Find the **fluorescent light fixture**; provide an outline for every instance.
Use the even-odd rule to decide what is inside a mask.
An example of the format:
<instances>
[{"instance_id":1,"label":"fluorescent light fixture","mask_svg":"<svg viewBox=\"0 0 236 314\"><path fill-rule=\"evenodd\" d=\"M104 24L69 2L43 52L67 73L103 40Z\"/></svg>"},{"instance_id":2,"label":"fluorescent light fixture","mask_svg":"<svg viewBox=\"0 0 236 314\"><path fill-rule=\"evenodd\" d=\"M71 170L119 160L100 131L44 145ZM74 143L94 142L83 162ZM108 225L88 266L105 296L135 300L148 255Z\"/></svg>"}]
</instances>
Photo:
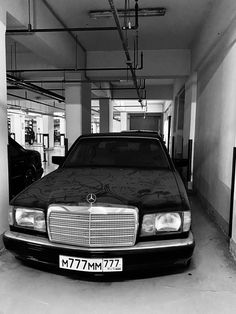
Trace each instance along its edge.
<instances>
[{"instance_id":1,"label":"fluorescent light fixture","mask_svg":"<svg viewBox=\"0 0 236 314\"><path fill-rule=\"evenodd\" d=\"M18 109L9 109L7 110L8 114L23 114L24 112Z\"/></svg>"},{"instance_id":2,"label":"fluorescent light fixture","mask_svg":"<svg viewBox=\"0 0 236 314\"><path fill-rule=\"evenodd\" d=\"M64 117L65 115L65 113L63 112L55 112L52 114L58 117ZM63 110L63 109L62 108L62 110Z\"/></svg>"},{"instance_id":3,"label":"fluorescent light fixture","mask_svg":"<svg viewBox=\"0 0 236 314\"><path fill-rule=\"evenodd\" d=\"M155 8L147 8L139 9L138 12L138 16L141 17L161 16L164 16L166 13L166 8L162 7L157 7ZM112 12L109 10L92 10L94 11L89 11L89 17L93 19L104 18L109 18L113 16ZM118 13L119 17L123 17L125 16L125 12L128 17L135 17L135 11L134 9L130 9L129 11L122 10L118 10Z\"/></svg>"}]
</instances>

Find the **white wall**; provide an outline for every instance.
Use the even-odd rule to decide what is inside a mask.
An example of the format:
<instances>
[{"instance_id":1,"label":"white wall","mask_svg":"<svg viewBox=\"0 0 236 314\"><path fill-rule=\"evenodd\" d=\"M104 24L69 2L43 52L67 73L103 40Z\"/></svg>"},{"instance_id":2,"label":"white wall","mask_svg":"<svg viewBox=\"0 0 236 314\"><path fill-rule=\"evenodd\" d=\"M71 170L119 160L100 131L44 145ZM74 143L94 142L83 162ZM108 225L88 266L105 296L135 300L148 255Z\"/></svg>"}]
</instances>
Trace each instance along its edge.
<instances>
[{"instance_id":1,"label":"white wall","mask_svg":"<svg viewBox=\"0 0 236 314\"><path fill-rule=\"evenodd\" d=\"M173 101L166 101L163 110L163 123L164 127L163 129L165 144L166 142L166 148L168 144L168 117L171 116L171 120L170 135L169 150L170 156L172 152L172 144L173 126L173 122L174 108Z\"/></svg>"},{"instance_id":2,"label":"white wall","mask_svg":"<svg viewBox=\"0 0 236 314\"><path fill-rule=\"evenodd\" d=\"M199 68L208 56L210 52L214 50L217 45L225 36L227 31L232 30L232 24L235 23L236 5L235 0L214 0L214 4L210 13L205 22L205 24L198 36L198 37L194 44L192 51L192 69L195 70ZM233 42L233 38L231 38L231 42Z\"/></svg>"},{"instance_id":3,"label":"white wall","mask_svg":"<svg viewBox=\"0 0 236 314\"><path fill-rule=\"evenodd\" d=\"M185 93L184 116L183 139L183 156L184 158L188 158L189 152L189 140L192 140L191 163L191 171L190 178L188 178L188 188L192 190L193 184L193 170L194 158L195 138L196 116L197 89L197 74L193 73L186 82L185 87Z\"/></svg>"},{"instance_id":4,"label":"white wall","mask_svg":"<svg viewBox=\"0 0 236 314\"><path fill-rule=\"evenodd\" d=\"M25 144L25 115L24 113L20 114L20 113L18 114L12 114L10 115L11 127L10 131L15 134L15 139L19 144L24 146Z\"/></svg>"},{"instance_id":5,"label":"white wall","mask_svg":"<svg viewBox=\"0 0 236 314\"><path fill-rule=\"evenodd\" d=\"M235 144L236 126L236 90L234 86L236 79L236 46L234 46L214 74L204 90L199 93L198 98L196 128L196 150L195 179L195 183L203 197L207 199L210 204L225 221L229 222L229 208L231 181L232 149Z\"/></svg>"},{"instance_id":6,"label":"white wall","mask_svg":"<svg viewBox=\"0 0 236 314\"><path fill-rule=\"evenodd\" d=\"M236 130L236 90L235 86L236 78L236 2L229 0L217 0L201 32L200 36L194 46L192 63L194 68L197 72L197 83L198 87L197 94L196 121L195 155L194 174L194 187L203 201L206 208L214 217L223 230L227 233L229 220L232 158L233 146L235 146Z\"/></svg>"},{"instance_id":7,"label":"white wall","mask_svg":"<svg viewBox=\"0 0 236 314\"><path fill-rule=\"evenodd\" d=\"M185 85L185 91L184 120L183 141L183 150L184 156L186 159L188 152L188 141L189 139L194 140L195 136L195 129L196 109L197 87L197 74L193 73L186 82Z\"/></svg>"}]
</instances>

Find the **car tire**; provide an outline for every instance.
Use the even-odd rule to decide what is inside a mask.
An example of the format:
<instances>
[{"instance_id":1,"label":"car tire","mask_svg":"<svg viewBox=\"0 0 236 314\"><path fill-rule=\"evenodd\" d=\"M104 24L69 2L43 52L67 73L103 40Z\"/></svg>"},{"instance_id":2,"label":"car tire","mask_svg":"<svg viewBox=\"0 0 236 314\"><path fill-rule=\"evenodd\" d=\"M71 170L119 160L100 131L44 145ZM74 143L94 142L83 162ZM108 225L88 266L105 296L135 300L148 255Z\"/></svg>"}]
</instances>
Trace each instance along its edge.
<instances>
[{"instance_id":1,"label":"car tire","mask_svg":"<svg viewBox=\"0 0 236 314\"><path fill-rule=\"evenodd\" d=\"M32 168L28 168L25 173L24 181L25 183L25 187L26 187L32 184L36 179L34 170Z\"/></svg>"},{"instance_id":2,"label":"car tire","mask_svg":"<svg viewBox=\"0 0 236 314\"><path fill-rule=\"evenodd\" d=\"M34 141L32 137L29 141L29 144L32 145L33 145Z\"/></svg>"}]
</instances>

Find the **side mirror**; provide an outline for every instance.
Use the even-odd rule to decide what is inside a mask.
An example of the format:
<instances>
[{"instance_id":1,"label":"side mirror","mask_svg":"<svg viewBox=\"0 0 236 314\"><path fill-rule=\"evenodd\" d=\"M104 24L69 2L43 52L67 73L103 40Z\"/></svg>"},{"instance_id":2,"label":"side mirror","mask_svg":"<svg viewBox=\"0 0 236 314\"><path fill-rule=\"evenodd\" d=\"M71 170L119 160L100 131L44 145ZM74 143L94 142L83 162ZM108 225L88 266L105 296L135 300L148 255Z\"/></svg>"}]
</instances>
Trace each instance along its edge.
<instances>
[{"instance_id":1,"label":"side mirror","mask_svg":"<svg viewBox=\"0 0 236 314\"><path fill-rule=\"evenodd\" d=\"M174 164L176 168L178 168L187 167L188 165L188 159L173 159Z\"/></svg>"},{"instance_id":2,"label":"side mirror","mask_svg":"<svg viewBox=\"0 0 236 314\"><path fill-rule=\"evenodd\" d=\"M52 156L52 163L60 166L61 165L62 165L65 159L65 157L63 156Z\"/></svg>"}]
</instances>

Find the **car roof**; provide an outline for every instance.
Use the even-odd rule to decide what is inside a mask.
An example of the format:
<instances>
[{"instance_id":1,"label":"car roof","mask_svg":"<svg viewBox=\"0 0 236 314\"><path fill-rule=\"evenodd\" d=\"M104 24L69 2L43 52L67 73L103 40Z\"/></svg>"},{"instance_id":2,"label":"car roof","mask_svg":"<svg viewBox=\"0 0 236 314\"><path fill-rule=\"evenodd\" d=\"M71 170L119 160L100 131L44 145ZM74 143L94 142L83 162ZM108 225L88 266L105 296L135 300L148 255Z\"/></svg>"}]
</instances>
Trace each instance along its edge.
<instances>
[{"instance_id":1,"label":"car roof","mask_svg":"<svg viewBox=\"0 0 236 314\"><path fill-rule=\"evenodd\" d=\"M139 130L135 130L133 131L126 131L118 132L100 133L96 133L83 135L79 138L102 137L131 137L129 136L136 137L144 137L151 138L149 137L157 138L161 140L163 139L159 133L160 132L151 131Z\"/></svg>"}]
</instances>

